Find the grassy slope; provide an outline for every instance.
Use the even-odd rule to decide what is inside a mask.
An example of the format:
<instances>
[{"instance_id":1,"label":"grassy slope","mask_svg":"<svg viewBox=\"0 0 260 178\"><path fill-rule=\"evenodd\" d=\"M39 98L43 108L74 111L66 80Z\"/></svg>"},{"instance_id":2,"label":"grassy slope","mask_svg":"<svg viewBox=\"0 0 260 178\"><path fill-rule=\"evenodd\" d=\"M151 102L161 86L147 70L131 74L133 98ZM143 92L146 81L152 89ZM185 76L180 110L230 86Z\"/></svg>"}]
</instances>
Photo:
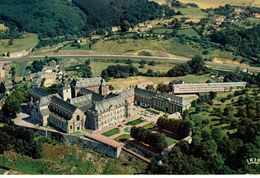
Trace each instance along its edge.
<instances>
[{"instance_id":1,"label":"grassy slope","mask_svg":"<svg viewBox=\"0 0 260 178\"><path fill-rule=\"evenodd\" d=\"M26 33L21 39L14 39L13 44L14 45L8 45L8 41L10 40L0 40L0 54L4 53L5 52L19 52L25 50L27 50L34 47L38 42L38 36L35 34L30 33Z\"/></svg>"},{"instance_id":2,"label":"grassy slope","mask_svg":"<svg viewBox=\"0 0 260 178\"><path fill-rule=\"evenodd\" d=\"M131 174L143 172L145 168L144 169L143 163L138 160L134 158L129 158L129 156L124 153L121 155L119 159L114 159L103 156L95 152L84 149L81 149L75 146L53 145L45 144L43 148L43 158L35 160L25 156L18 155L12 152L5 153L4 155L0 155L0 160L1 164L12 168L17 171L26 174Z\"/></svg>"},{"instance_id":3,"label":"grassy slope","mask_svg":"<svg viewBox=\"0 0 260 178\"><path fill-rule=\"evenodd\" d=\"M227 96L228 95L234 93L232 92L227 92L225 93L218 93L217 97L214 101L212 106L207 105L203 105L203 109L204 108L207 110L205 111L194 114L192 114L191 118L195 123L199 123L199 124L204 120L209 120L209 124L205 127L208 129L211 129L215 127L218 127L224 129L225 131L229 131L234 132L237 130L229 127L231 126L227 123L223 122L221 122L221 119L213 114L213 108L219 108L223 111L225 107L229 106L227 105L234 106L240 96L233 97L230 99L226 99L223 103L219 100L222 98L226 98ZM251 95L252 93L252 89L250 93ZM191 108L191 111L193 111L193 108ZM235 110L235 114L237 111L238 110Z\"/></svg>"}]
</instances>

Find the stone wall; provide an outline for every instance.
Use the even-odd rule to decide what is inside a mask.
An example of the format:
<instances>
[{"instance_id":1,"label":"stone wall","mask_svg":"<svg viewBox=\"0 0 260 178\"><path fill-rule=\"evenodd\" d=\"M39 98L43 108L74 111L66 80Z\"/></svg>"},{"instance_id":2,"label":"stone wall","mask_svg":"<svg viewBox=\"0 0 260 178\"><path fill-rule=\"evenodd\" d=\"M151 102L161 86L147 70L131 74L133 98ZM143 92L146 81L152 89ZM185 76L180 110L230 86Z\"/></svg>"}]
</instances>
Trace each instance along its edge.
<instances>
[{"instance_id":1,"label":"stone wall","mask_svg":"<svg viewBox=\"0 0 260 178\"><path fill-rule=\"evenodd\" d=\"M34 129L38 135L45 136L70 145L75 145L85 148L91 149L97 152L114 158L118 158L121 152L121 147L116 148L108 145L101 142L95 141L91 139L83 137L76 136L65 134L59 132L47 130L39 129Z\"/></svg>"}]
</instances>

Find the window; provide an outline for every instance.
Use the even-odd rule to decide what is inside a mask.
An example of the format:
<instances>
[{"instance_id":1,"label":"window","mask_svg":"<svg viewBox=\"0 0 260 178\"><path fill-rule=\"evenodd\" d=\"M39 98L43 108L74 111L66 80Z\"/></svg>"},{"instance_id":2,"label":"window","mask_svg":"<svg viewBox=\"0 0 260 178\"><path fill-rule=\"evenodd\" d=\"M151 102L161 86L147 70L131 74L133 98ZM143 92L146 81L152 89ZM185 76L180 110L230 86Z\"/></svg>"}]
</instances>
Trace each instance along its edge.
<instances>
[{"instance_id":1,"label":"window","mask_svg":"<svg viewBox=\"0 0 260 178\"><path fill-rule=\"evenodd\" d=\"M80 115L77 115L77 121L81 120L80 119Z\"/></svg>"},{"instance_id":2,"label":"window","mask_svg":"<svg viewBox=\"0 0 260 178\"><path fill-rule=\"evenodd\" d=\"M72 130L72 125L70 125L70 130Z\"/></svg>"}]
</instances>

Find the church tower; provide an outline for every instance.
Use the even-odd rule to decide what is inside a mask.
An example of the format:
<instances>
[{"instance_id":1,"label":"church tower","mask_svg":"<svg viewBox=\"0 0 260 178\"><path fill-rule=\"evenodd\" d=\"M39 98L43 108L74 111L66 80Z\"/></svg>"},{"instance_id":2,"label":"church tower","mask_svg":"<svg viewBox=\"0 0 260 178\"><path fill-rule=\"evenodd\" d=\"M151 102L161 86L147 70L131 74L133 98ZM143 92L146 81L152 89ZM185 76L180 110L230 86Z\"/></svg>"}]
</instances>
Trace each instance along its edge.
<instances>
[{"instance_id":1,"label":"church tower","mask_svg":"<svg viewBox=\"0 0 260 178\"><path fill-rule=\"evenodd\" d=\"M72 99L72 95L71 86L67 83L66 83L62 90L62 96L64 101L67 101Z\"/></svg>"}]
</instances>

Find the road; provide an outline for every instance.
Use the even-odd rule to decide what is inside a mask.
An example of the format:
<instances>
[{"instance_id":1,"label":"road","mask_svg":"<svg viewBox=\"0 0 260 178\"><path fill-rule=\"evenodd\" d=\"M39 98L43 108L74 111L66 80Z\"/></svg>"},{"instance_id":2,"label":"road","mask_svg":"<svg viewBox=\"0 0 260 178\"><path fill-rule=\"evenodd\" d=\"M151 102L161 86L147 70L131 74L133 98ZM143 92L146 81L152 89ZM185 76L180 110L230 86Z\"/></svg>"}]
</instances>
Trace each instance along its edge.
<instances>
[{"instance_id":1,"label":"road","mask_svg":"<svg viewBox=\"0 0 260 178\"><path fill-rule=\"evenodd\" d=\"M94 54L90 54L88 55L48 55L49 57L53 57L72 58L80 58L99 59L135 59L154 60L169 61L175 63L182 63L187 61L191 59L190 58L182 57L164 57L144 56L124 55L110 55ZM238 67L241 69L246 69L250 72L256 73L260 73L260 67L251 67L243 66L236 64L222 64L211 62L206 62L206 66L208 66L210 68L226 70L234 70ZM46 56L30 56L26 57L16 58L9 59L11 58L0 58L0 61L9 61L26 60L28 61L41 59L45 57Z\"/></svg>"}]
</instances>

